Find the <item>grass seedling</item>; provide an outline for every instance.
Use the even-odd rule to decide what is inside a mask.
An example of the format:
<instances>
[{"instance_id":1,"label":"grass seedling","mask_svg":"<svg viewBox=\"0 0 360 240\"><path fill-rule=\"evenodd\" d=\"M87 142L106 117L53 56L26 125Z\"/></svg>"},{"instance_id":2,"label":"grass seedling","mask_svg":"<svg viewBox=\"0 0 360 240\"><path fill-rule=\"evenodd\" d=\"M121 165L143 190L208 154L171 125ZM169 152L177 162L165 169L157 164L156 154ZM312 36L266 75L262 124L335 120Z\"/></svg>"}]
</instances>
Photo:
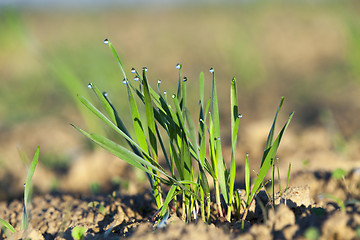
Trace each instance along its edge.
<instances>
[{"instance_id":1,"label":"grass seedling","mask_svg":"<svg viewBox=\"0 0 360 240\"><path fill-rule=\"evenodd\" d=\"M72 237L76 240L80 240L84 239L86 230L85 227L81 227L77 226L73 228L71 233Z\"/></svg>"},{"instance_id":2,"label":"grass seedling","mask_svg":"<svg viewBox=\"0 0 360 240\"><path fill-rule=\"evenodd\" d=\"M22 217L20 229L22 230L26 230L28 226L29 222L29 219L28 214L29 216L28 209L29 209L28 205L30 201L31 181L36 168L39 156L40 148L39 146L38 146L30 166L28 172L25 184L24 185L24 202L23 215ZM1 224L12 233L16 232L15 228L10 224L4 220L0 218L0 224ZM27 162L26 157L25 155L21 154L21 158L22 157L24 162Z\"/></svg>"},{"instance_id":3,"label":"grass seedling","mask_svg":"<svg viewBox=\"0 0 360 240\"><path fill-rule=\"evenodd\" d=\"M290 177L291 167L291 163L289 163L288 171L287 178L286 186L285 190L287 190L289 186Z\"/></svg>"},{"instance_id":4,"label":"grass seedling","mask_svg":"<svg viewBox=\"0 0 360 240\"><path fill-rule=\"evenodd\" d=\"M167 92L160 92L161 81L158 81L157 89L152 88L147 78L147 68L143 68L141 74L132 67L131 73L135 74L134 81L128 79L122 63L115 49L109 40L105 39L104 43L109 47L117 62L123 75L123 82L126 86L132 126L125 126L119 113L111 102L111 98L106 93L102 93L92 82L87 86L93 91L100 101L105 113L99 110L83 96L78 95L79 100L100 119L126 140L128 147L123 146L105 137L95 133L89 133L74 125L76 129L103 148L147 174L156 204L158 208L157 217L161 226L165 223L169 215L168 205L173 201L176 209L181 208L181 218L187 222L199 219L199 210L202 219L206 222L210 221L210 207L213 200L217 208L218 216L224 217L230 222L232 211L237 203L233 203L236 168L235 156L239 124L242 115L238 113L236 78L232 79L230 89L231 119L231 144L230 167L228 168L222 152L219 109L214 68L210 69L212 80L212 87L211 98L205 101L204 96L205 75L201 72L199 81L200 85L198 127L194 122L187 106L187 89L188 79L181 74L182 64L176 64L179 74L177 91L168 98ZM250 175L247 157L247 207L255 197L273 161L283 135L293 115L291 115L277 138L273 141L276 118L284 99L282 98L271 129L265 148L260 170L253 188L250 192ZM214 183L215 193L215 201L211 198L208 177L209 175ZM164 157L168 171L159 163L159 155ZM140 115L141 108L145 110L145 116ZM128 131L128 127L132 127L134 131ZM168 190L166 194L164 190L165 185ZM197 164L198 171L193 170Z\"/></svg>"},{"instance_id":5,"label":"grass seedling","mask_svg":"<svg viewBox=\"0 0 360 240\"><path fill-rule=\"evenodd\" d=\"M283 105L284 97L282 97L279 106L275 115L274 120L267 139L264 150L259 172L256 178L252 189L250 189L250 176L249 171L250 173L248 162L248 156L246 156L245 169L245 175L246 197L246 208L244 213L242 217L242 225L244 228L244 221L246 218L249 208L251 204L254 200L256 195L260 190L262 186L264 186L263 182L271 166L272 168L272 179L272 186L274 190L274 186L275 156L278 148L284 133L288 126L292 118L294 113L290 114L288 119L275 140L274 140L274 134L276 122L278 114L281 109L282 105ZM273 193L273 200L274 198L274 191Z\"/></svg>"}]
</instances>

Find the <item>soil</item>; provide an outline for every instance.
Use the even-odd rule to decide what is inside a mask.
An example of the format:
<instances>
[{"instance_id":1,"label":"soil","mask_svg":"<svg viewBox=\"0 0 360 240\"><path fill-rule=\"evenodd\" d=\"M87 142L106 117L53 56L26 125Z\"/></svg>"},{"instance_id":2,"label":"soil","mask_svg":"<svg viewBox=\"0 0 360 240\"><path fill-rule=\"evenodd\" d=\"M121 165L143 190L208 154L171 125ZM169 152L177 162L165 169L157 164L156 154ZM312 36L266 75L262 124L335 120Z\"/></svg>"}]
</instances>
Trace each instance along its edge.
<instances>
[{"instance_id":1,"label":"soil","mask_svg":"<svg viewBox=\"0 0 360 240\"><path fill-rule=\"evenodd\" d=\"M155 229L151 219L152 215L156 210L151 197L149 193L138 195L98 196L86 198L66 194L37 196L32 200L30 228L25 232L19 231L8 239L20 239L27 237L34 239L73 239L71 235L72 229L77 226L86 227L85 239L121 239L129 237L129 239L237 239L305 239L304 235L309 234L309 229L317 229L320 239L359 239L360 213L360 203L349 199L359 199L360 170L356 169L348 174L345 179L349 183L344 188L344 182L331 178L330 172L298 172L292 181L305 181L308 185L301 187L291 187L280 195L276 195L275 210L267 204L266 213L261 212L258 202L249 214L245 223L245 229L241 230L241 221L235 221L230 223L213 219L212 224L206 224L201 221L195 223L185 224L173 213L164 229ZM23 205L21 201L16 200L11 202L0 202L0 216L18 229L21 221ZM330 199L323 198L318 195L328 186L327 193L336 196L346 195L350 201L345 202L345 209L341 209L339 205ZM259 200L266 204L266 194L259 192ZM6 238L5 230L1 230L1 237ZM311 190L309 186L317 185L318 187Z\"/></svg>"}]
</instances>

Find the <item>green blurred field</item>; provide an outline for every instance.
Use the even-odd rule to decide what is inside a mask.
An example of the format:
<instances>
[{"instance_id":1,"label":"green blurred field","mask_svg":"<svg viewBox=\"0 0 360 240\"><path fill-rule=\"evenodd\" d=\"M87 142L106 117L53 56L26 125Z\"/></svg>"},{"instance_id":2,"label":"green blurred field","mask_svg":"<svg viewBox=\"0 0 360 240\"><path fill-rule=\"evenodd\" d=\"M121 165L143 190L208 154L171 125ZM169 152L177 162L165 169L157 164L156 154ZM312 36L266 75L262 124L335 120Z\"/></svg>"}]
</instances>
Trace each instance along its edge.
<instances>
[{"instance_id":1,"label":"green blurred field","mask_svg":"<svg viewBox=\"0 0 360 240\"><path fill-rule=\"evenodd\" d=\"M359 4L350 1L345 4L269 4L254 4L231 6L200 6L191 8L117 9L84 12L47 10L48 11L1 9L0 37L1 123L4 128L23 121L35 120L45 115L68 115L62 109L74 107L72 96L49 66L53 65L60 70L64 67L68 68L79 80L84 88L89 81L96 82L103 90L110 89L119 95L124 89L121 85L121 75L109 51L102 43L104 38L108 37L118 49L126 66L140 69L146 65L150 70L150 76L154 82L161 78L166 88L174 89L177 78L175 64L180 61L184 67L184 72L195 86L200 71L208 72L209 67L215 67L217 78L225 84L229 84L231 77L236 76L240 82L239 87L242 97L240 105L244 110L251 111L266 115L272 111L280 95L286 95L289 108L297 110L297 120L313 124L322 108L331 108L337 118L342 118L352 108L356 108L359 104L352 99L359 85L359 36L360 32L358 10ZM224 96L228 88L223 86ZM337 111L343 111L338 117ZM347 129L347 134L354 132Z\"/></svg>"},{"instance_id":2,"label":"green blurred field","mask_svg":"<svg viewBox=\"0 0 360 240\"><path fill-rule=\"evenodd\" d=\"M0 9L0 139L3 144L11 139L22 144L23 136L20 130L16 137L8 138L9 134L20 125L27 124L41 128L48 121L59 120L51 127L65 129L74 139L83 139L68 124L73 123L99 130L98 121L92 117L86 121L77 108L76 93L88 95L87 82L95 82L101 90L107 91L126 119L128 115L128 106L120 70L109 49L103 43L104 38L109 38L117 49L130 76L130 67L140 70L144 66L148 66L150 82L155 85L158 79L162 80L162 88L170 93L176 91L178 73L175 65L180 61L183 65L183 74L189 78L189 99L192 103L192 112L197 111L198 77L202 70L210 83L209 67L215 67L224 126L228 125L227 120L230 81L233 76L237 77L240 100L239 108L244 117L241 125L244 129L250 123L272 118L281 96L285 96L283 119L294 109L296 114L291 128L300 134L307 127L317 126L328 127L346 141L359 138L360 106L359 94L360 88L360 7L359 1L348 1L344 3L330 1L319 3L259 3L224 6L219 5L187 7L102 9L84 11L66 10L54 10ZM33 133L37 128L23 127L25 136ZM57 151L48 155L63 154L64 148L59 142ZM38 143L35 136L33 146L24 144L30 152ZM2 154L1 162L9 156ZM51 130L46 137L52 139Z\"/></svg>"}]
</instances>

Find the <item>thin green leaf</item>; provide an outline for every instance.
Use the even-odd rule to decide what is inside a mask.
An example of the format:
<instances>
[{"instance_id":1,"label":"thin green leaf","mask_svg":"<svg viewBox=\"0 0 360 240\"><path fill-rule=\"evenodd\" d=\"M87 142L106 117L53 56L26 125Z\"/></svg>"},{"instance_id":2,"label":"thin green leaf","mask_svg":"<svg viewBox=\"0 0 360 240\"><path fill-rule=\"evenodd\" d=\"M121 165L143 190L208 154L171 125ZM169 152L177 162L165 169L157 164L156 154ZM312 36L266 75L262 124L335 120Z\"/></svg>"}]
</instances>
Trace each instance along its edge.
<instances>
[{"instance_id":1,"label":"thin green leaf","mask_svg":"<svg viewBox=\"0 0 360 240\"><path fill-rule=\"evenodd\" d=\"M235 181L236 170L235 155L236 151L237 137L239 126L238 108L237 97L236 79L234 77L231 82L230 96L231 100L231 137L232 149L231 154L230 173L228 186L229 190L228 203L228 209L227 220L230 221L231 219L231 205L233 197L233 193Z\"/></svg>"},{"instance_id":2,"label":"thin green leaf","mask_svg":"<svg viewBox=\"0 0 360 240\"><path fill-rule=\"evenodd\" d=\"M30 193L31 185L31 181L36 168L39 156L40 148L39 146L38 146L33 158L32 162L28 171L28 172L25 185L24 196L24 207L23 216L21 224L21 228L22 230L27 228L29 221L28 222L27 210L27 206L29 202Z\"/></svg>"},{"instance_id":3,"label":"thin green leaf","mask_svg":"<svg viewBox=\"0 0 360 240\"><path fill-rule=\"evenodd\" d=\"M250 169L249 165L248 154L246 154L245 165L245 182L246 196L247 202L251 202L249 201L250 191Z\"/></svg>"},{"instance_id":4,"label":"thin green leaf","mask_svg":"<svg viewBox=\"0 0 360 240\"><path fill-rule=\"evenodd\" d=\"M90 134L74 125L71 125L81 133L105 149L114 155L121 159L138 168L142 170L163 181L168 185L176 184L182 189L192 194L194 194L186 188L183 184L167 174L161 167L158 163L154 162L155 161L150 162L140 157L134 153L118 144L100 135L94 134ZM148 170L151 169L166 176L169 180L166 179L158 175L155 175L152 171ZM145 166L148 167L149 168L145 168Z\"/></svg>"},{"instance_id":5,"label":"thin green leaf","mask_svg":"<svg viewBox=\"0 0 360 240\"><path fill-rule=\"evenodd\" d=\"M156 177L166 181L167 180L155 174L151 171L148 169L151 169L160 173L172 180L175 180L165 172L152 163L140 157L134 153L120 145L100 135L96 134L90 134L83 130L73 125L73 127L100 146L102 147L114 155L125 161L131 165L140 169Z\"/></svg>"},{"instance_id":6,"label":"thin green leaf","mask_svg":"<svg viewBox=\"0 0 360 240\"><path fill-rule=\"evenodd\" d=\"M109 116L112 121L115 122L116 122L115 114L114 113L113 109L109 103L104 96L96 86L97 85L95 85L91 83L91 88L94 92L102 104L105 110Z\"/></svg>"},{"instance_id":7,"label":"thin green leaf","mask_svg":"<svg viewBox=\"0 0 360 240\"><path fill-rule=\"evenodd\" d=\"M132 139L132 138L129 133L123 122L117 112L115 108L111 103L107 96L104 95L105 98L108 102L112 108L113 109L116 121L116 124L119 129L125 133L128 137ZM135 148L137 147L132 144L132 143L127 140L126 140L129 146L130 146L134 153L135 153L140 156L142 156L142 155L139 149Z\"/></svg>"},{"instance_id":8,"label":"thin green leaf","mask_svg":"<svg viewBox=\"0 0 360 240\"><path fill-rule=\"evenodd\" d=\"M203 107L204 95L204 74L205 73L201 72L199 78L199 85L200 101L201 107Z\"/></svg>"},{"instance_id":9,"label":"thin green leaf","mask_svg":"<svg viewBox=\"0 0 360 240\"><path fill-rule=\"evenodd\" d=\"M15 233L16 231L13 226L6 221L1 218L0 219L0 224L1 224L8 229L11 233Z\"/></svg>"},{"instance_id":10,"label":"thin green leaf","mask_svg":"<svg viewBox=\"0 0 360 240\"><path fill-rule=\"evenodd\" d=\"M148 153L148 147L144 131L139 112L131 87L127 83L127 88L128 98L132 120L135 132L135 134L137 138L137 140L142 149Z\"/></svg>"},{"instance_id":11,"label":"thin green leaf","mask_svg":"<svg viewBox=\"0 0 360 240\"><path fill-rule=\"evenodd\" d=\"M146 158L147 159L154 165L159 168L163 170L163 168L156 162L152 159L148 153L148 152L143 149L132 139L128 136L121 130L103 114L85 98L81 96L78 96L81 102L98 117L105 123L112 128L118 133L135 146L139 149Z\"/></svg>"},{"instance_id":12,"label":"thin green leaf","mask_svg":"<svg viewBox=\"0 0 360 240\"><path fill-rule=\"evenodd\" d=\"M149 90L148 82L147 82L145 70L143 70L143 77L144 97L146 115L150 144L154 160L157 161L158 154L157 151L157 142L156 137L157 137L156 133L155 124L154 112L153 108L152 101Z\"/></svg>"},{"instance_id":13,"label":"thin green leaf","mask_svg":"<svg viewBox=\"0 0 360 240\"><path fill-rule=\"evenodd\" d=\"M273 123L271 128L265 145L264 152L262 160L260 167L262 166L266 156L269 150L273 143L273 140L275 128L276 123L278 114L280 111L284 101L284 97L282 96L276 113L274 119Z\"/></svg>"},{"instance_id":14,"label":"thin green leaf","mask_svg":"<svg viewBox=\"0 0 360 240\"><path fill-rule=\"evenodd\" d=\"M125 79L127 79L126 74L124 70L123 65L117 52L110 41L108 41L108 45L112 52L114 56L117 61L122 72Z\"/></svg>"},{"instance_id":15,"label":"thin green leaf","mask_svg":"<svg viewBox=\"0 0 360 240\"><path fill-rule=\"evenodd\" d=\"M180 163L181 161L181 168L183 169L184 175L184 179L182 180L189 180L193 181L194 177L193 176L193 170L190 152L189 147L189 145L185 134L183 132L182 141L180 157L181 155Z\"/></svg>"},{"instance_id":16,"label":"thin green leaf","mask_svg":"<svg viewBox=\"0 0 360 240\"><path fill-rule=\"evenodd\" d=\"M199 160L199 154L200 156L199 149L197 144L196 135L196 130L194 124L192 120L191 115L187 108L185 108L185 112L186 121L188 126L189 134L190 141L193 147L196 154L196 156Z\"/></svg>"},{"instance_id":17,"label":"thin green leaf","mask_svg":"<svg viewBox=\"0 0 360 240\"><path fill-rule=\"evenodd\" d=\"M291 163L289 163L288 172L287 176L286 189L288 189L289 185L290 176L291 168Z\"/></svg>"},{"instance_id":18,"label":"thin green leaf","mask_svg":"<svg viewBox=\"0 0 360 240\"><path fill-rule=\"evenodd\" d=\"M170 189L169 190L162 207L159 215L161 216L165 216L164 215L168 209L168 206L171 201L172 200L173 200L176 195L180 193L181 192L175 192L177 188L177 186L176 185L172 185Z\"/></svg>"},{"instance_id":19,"label":"thin green leaf","mask_svg":"<svg viewBox=\"0 0 360 240\"><path fill-rule=\"evenodd\" d=\"M222 194L226 203L228 203L228 192L226 179L225 174L226 169L224 167L224 162L222 154L221 144L220 137L220 126L219 111L217 93L217 89L216 84L215 75L213 72L212 91L212 118L213 122L212 127L209 128L213 130L213 136L215 140L214 144L215 148L215 153L216 165L214 166L217 170L217 176Z\"/></svg>"},{"instance_id":20,"label":"thin green leaf","mask_svg":"<svg viewBox=\"0 0 360 240\"><path fill-rule=\"evenodd\" d=\"M262 183L267 173L270 168L272 163L274 160L276 153L281 141L282 137L290 122L292 118L294 113L291 113L286 123L280 132L278 136L271 147L270 148L261 167L258 175L256 179L249 198L247 203L249 206L251 199L253 199L255 195Z\"/></svg>"}]
</instances>

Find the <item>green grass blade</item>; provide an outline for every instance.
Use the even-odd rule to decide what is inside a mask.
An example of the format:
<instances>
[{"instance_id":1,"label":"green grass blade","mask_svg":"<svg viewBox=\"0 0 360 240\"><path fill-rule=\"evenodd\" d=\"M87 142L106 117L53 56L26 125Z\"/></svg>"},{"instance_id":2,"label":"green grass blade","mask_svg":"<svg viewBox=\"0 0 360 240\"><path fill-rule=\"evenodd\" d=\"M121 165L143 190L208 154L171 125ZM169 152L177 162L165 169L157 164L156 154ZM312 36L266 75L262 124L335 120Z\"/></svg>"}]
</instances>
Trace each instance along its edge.
<instances>
[{"instance_id":1,"label":"green grass blade","mask_svg":"<svg viewBox=\"0 0 360 240\"><path fill-rule=\"evenodd\" d=\"M108 102L112 108L113 109L116 121L116 124L119 129L125 133L128 137L132 139L132 138L129 133L123 122L117 112L115 108L111 103L107 96L104 94L103 94L105 98ZM141 152L133 144L127 140L126 140L129 146L130 146L134 153L135 153L140 156L142 156Z\"/></svg>"},{"instance_id":2,"label":"green grass blade","mask_svg":"<svg viewBox=\"0 0 360 240\"><path fill-rule=\"evenodd\" d=\"M187 79L185 76L181 82L181 89L182 87L181 94L180 106L181 108L183 114L184 112L184 110L186 106L186 85Z\"/></svg>"},{"instance_id":3,"label":"green grass blade","mask_svg":"<svg viewBox=\"0 0 360 240\"><path fill-rule=\"evenodd\" d=\"M201 107L203 107L204 99L204 74L205 73L201 72L199 78L199 85L200 101Z\"/></svg>"},{"instance_id":4,"label":"green grass blade","mask_svg":"<svg viewBox=\"0 0 360 240\"><path fill-rule=\"evenodd\" d=\"M181 100L182 94L181 89L182 91L182 87L181 74L182 65L180 65L178 79L177 94L176 94L179 101Z\"/></svg>"},{"instance_id":5,"label":"green grass blade","mask_svg":"<svg viewBox=\"0 0 360 240\"><path fill-rule=\"evenodd\" d=\"M275 115L273 123L271 128L265 145L264 152L262 160L260 167L261 167L269 150L273 143L273 140L275 128L276 123L278 114L280 111L284 101L284 97L281 97L280 103L278 107L277 111Z\"/></svg>"},{"instance_id":6,"label":"green grass blade","mask_svg":"<svg viewBox=\"0 0 360 240\"><path fill-rule=\"evenodd\" d=\"M196 154L197 159L199 159L199 154L200 156L199 149L199 148L197 144L196 134L196 130L193 122L191 116L190 112L185 107L185 112L184 110L187 125L188 127L189 133L189 137L191 144L192 145L194 150Z\"/></svg>"},{"instance_id":7,"label":"green grass blade","mask_svg":"<svg viewBox=\"0 0 360 240\"><path fill-rule=\"evenodd\" d=\"M218 167L217 165L218 171L218 178L220 186L221 191L226 204L229 204L228 191L228 187L229 187L227 183L226 174L225 164L223 159L221 158L218 162ZM219 142L221 141L219 140L218 140Z\"/></svg>"},{"instance_id":8,"label":"green grass blade","mask_svg":"<svg viewBox=\"0 0 360 240\"><path fill-rule=\"evenodd\" d=\"M192 195L194 198L199 198L193 193L179 181L168 175L161 167L158 163L154 162L150 162L140 157L134 153L118 144L100 135L94 134L90 134L83 130L73 125L72 126L84 135L108 151L114 155L134 166L150 174L158 179L162 180L165 184L170 185L175 184L185 191ZM168 180L158 175L154 175L153 171L155 171L163 175L169 179ZM190 181L185 182L183 183L190 184L197 184ZM153 170L152 172L149 169Z\"/></svg>"},{"instance_id":9,"label":"green grass blade","mask_svg":"<svg viewBox=\"0 0 360 240\"><path fill-rule=\"evenodd\" d=\"M91 111L105 123L112 128L118 133L135 146L140 150L147 160L151 161L152 164L164 171L162 167L156 162L154 161L148 153L148 152L143 149L135 142L121 130L103 114L86 99L84 97L80 96L78 96L80 101Z\"/></svg>"},{"instance_id":10,"label":"green grass blade","mask_svg":"<svg viewBox=\"0 0 360 240\"><path fill-rule=\"evenodd\" d=\"M156 171L162 174L172 180L175 180L164 171L157 166L153 164L155 162L150 162L140 157L131 151L116 143L100 135L96 134L90 134L83 130L73 125L73 127L100 146L102 147L114 155L125 161L131 165L140 169L156 177L166 181L166 179L162 178L158 175L155 174L151 171L149 169Z\"/></svg>"},{"instance_id":11,"label":"green grass blade","mask_svg":"<svg viewBox=\"0 0 360 240\"><path fill-rule=\"evenodd\" d=\"M279 189L280 195L282 198L282 194L281 179L279 165L279 158L276 158L276 164L278 179Z\"/></svg>"},{"instance_id":12,"label":"green grass blade","mask_svg":"<svg viewBox=\"0 0 360 240\"><path fill-rule=\"evenodd\" d=\"M273 161L275 160L275 156L283 135L289 124L292 118L294 113L291 113L286 123L280 132L273 144L270 148L265 157L265 159L261 167L251 192L250 197L247 202L249 206L250 202L254 197L266 176L266 175L269 170L271 166Z\"/></svg>"},{"instance_id":13,"label":"green grass blade","mask_svg":"<svg viewBox=\"0 0 360 240\"><path fill-rule=\"evenodd\" d=\"M288 171L287 178L286 186L285 190L288 189L289 185L290 176L291 168L291 163L289 163Z\"/></svg>"},{"instance_id":14,"label":"green grass blade","mask_svg":"<svg viewBox=\"0 0 360 240\"><path fill-rule=\"evenodd\" d=\"M227 219L230 223L231 217L231 206L233 197L233 193L235 181L236 170L235 155L236 151L237 137L239 126L238 108L237 97L236 79L234 77L231 82L230 96L231 100L231 140L232 148L231 155L230 172L228 188L229 188L228 209Z\"/></svg>"},{"instance_id":15,"label":"green grass blade","mask_svg":"<svg viewBox=\"0 0 360 240\"><path fill-rule=\"evenodd\" d=\"M31 185L31 181L36 168L39 156L40 148L39 146L38 146L33 158L32 162L28 171L28 172L25 185L24 196L24 208L23 215L21 223L21 229L23 230L27 228L29 221L28 222L27 206L29 202Z\"/></svg>"},{"instance_id":16,"label":"green grass blade","mask_svg":"<svg viewBox=\"0 0 360 240\"><path fill-rule=\"evenodd\" d=\"M11 233L15 233L16 231L13 226L6 221L1 218L0 219L0 224L7 228Z\"/></svg>"},{"instance_id":17,"label":"green grass blade","mask_svg":"<svg viewBox=\"0 0 360 240\"><path fill-rule=\"evenodd\" d=\"M127 85L127 90L128 98L132 120L136 137L139 144L142 149L148 153L149 153L145 135L140 116L136 101L131 88L128 83Z\"/></svg>"},{"instance_id":18,"label":"green grass blade","mask_svg":"<svg viewBox=\"0 0 360 240\"><path fill-rule=\"evenodd\" d=\"M168 209L168 204L169 206L170 201L174 199L176 195L180 193L181 192L175 192L177 188L177 186L176 185L172 185L168 192L168 193L165 199L162 207L160 212L160 216L164 216L164 215Z\"/></svg>"},{"instance_id":19,"label":"green grass blade","mask_svg":"<svg viewBox=\"0 0 360 240\"><path fill-rule=\"evenodd\" d=\"M184 179L182 180L189 180L193 181L194 177L193 176L193 170L190 152L189 148L190 148L185 134L183 134L182 139L181 150L181 154L180 152L181 160L180 158L181 165L180 165L182 169L184 174Z\"/></svg>"},{"instance_id":20,"label":"green grass blade","mask_svg":"<svg viewBox=\"0 0 360 240\"><path fill-rule=\"evenodd\" d=\"M158 138L160 146L163 152L165 160L169 168L171 168L171 164L169 159L168 156L167 152L164 145L162 138L158 129L157 125L155 125Z\"/></svg>"},{"instance_id":21,"label":"green grass blade","mask_svg":"<svg viewBox=\"0 0 360 240\"><path fill-rule=\"evenodd\" d=\"M213 122L212 127L210 127L213 131L213 136L215 140L214 144L215 148L215 153L216 165L213 167L217 168L217 176L222 194L226 203L228 203L228 192L226 178L226 173L225 175L226 170L224 167L224 162L222 154L221 144L220 137L221 137L220 133L220 129L219 108L218 103L217 90L215 76L214 72L212 72L213 77L212 84L212 118Z\"/></svg>"},{"instance_id":22,"label":"green grass blade","mask_svg":"<svg viewBox=\"0 0 360 240\"><path fill-rule=\"evenodd\" d=\"M90 83L88 84L89 88L91 88L93 90L100 101L105 110L112 121L115 123L116 121L115 115L113 109L102 93L100 91L94 84Z\"/></svg>"},{"instance_id":23,"label":"green grass blade","mask_svg":"<svg viewBox=\"0 0 360 240\"><path fill-rule=\"evenodd\" d=\"M113 55L117 61L122 72L125 79L127 80L126 74L124 70L123 65L119 56L117 52L110 41L107 39L106 38L104 42L106 45L106 41L107 43L113 54Z\"/></svg>"},{"instance_id":24,"label":"green grass blade","mask_svg":"<svg viewBox=\"0 0 360 240\"><path fill-rule=\"evenodd\" d=\"M155 124L155 120L153 107L152 100L149 89L149 87L146 76L146 70L144 67L143 72L143 82L144 100L146 115L148 129L148 133L151 150L152 156L155 162L158 162L157 139L157 134ZM162 204L162 192L161 188L160 183L158 179L154 179L154 187L153 189L156 200L157 206L160 208Z\"/></svg>"},{"instance_id":25,"label":"green grass blade","mask_svg":"<svg viewBox=\"0 0 360 240\"><path fill-rule=\"evenodd\" d=\"M149 91L149 87L146 76L145 70L143 70L143 80L144 94L144 98L147 122L149 138L151 148L154 160L157 161L157 142L156 137L157 137L156 133L155 124L154 112L152 102L151 96Z\"/></svg>"},{"instance_id":26,"label":"green grass blade","mask_svg":"<svg viewBox=\"0 0 360 240\"><path fill-rule=\"evenodd\" d=\"M248 156L250 155L246 154L245 165L245 182L246 196L247 202L249 202L250 190L251 190L250 187L250 170Z\"/></svg>"}]
</instances>

